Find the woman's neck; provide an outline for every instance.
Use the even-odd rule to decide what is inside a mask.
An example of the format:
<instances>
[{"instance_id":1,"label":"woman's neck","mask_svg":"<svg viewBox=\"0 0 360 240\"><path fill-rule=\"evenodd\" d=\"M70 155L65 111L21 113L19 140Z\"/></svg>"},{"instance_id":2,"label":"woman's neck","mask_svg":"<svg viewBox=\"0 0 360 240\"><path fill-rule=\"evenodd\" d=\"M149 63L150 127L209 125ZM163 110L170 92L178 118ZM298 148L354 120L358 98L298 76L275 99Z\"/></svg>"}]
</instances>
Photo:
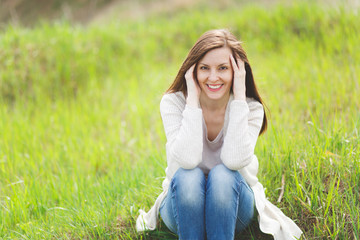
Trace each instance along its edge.
<instances>
[{"instance_id":1,"label":"woman's neck","mask_svg":"<svg viewBox=\"0 0 360 240\"><path fill-rule=\"evenodd\" d=\"M216 100L210 99L204 94L200 94L200 97L199 101L200 101L201 108L210 111L221 111L225 110L230 97L230 92L229 94L224 96L220 99Z\"/></svg>"}]
</instances>

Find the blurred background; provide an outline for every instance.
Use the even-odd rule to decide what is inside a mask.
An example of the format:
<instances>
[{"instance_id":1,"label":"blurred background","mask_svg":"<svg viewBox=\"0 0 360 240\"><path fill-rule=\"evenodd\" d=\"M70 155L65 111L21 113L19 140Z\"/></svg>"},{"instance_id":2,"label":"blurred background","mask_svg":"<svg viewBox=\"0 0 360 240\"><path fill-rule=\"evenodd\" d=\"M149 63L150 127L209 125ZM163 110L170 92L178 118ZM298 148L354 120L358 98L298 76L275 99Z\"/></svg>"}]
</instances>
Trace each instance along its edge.
<instances>
[{"instance_id":1,"label":"blurred background","mask_svg":"<svg viewBox=\"0 0 360 240\"><path fill-rule=\"evenodd\" d=\"M225 6L235 1L228 0L218 1L212 1L186 0L182 1L178 0L168 0L164 1L148 0L136 0L132 1L128 0L78 0L74 1L64 0L63 1L57 0L44 1L38 0L31 1L21 0L2 0L1 3L0 19L2 23L20 24L26 26L31 26L42 20L51 21L55 21L61 19L65 19L75 23L88 24L101 20L118 19L143 17L151 13L176 11L182 8L191 7L201 2L204 4L219 5Z\"/></svg>"},{"instance_id":2,"label":"blurred background","mask_svg":"<svg viewBox=\"0 0 360 240\"><path fill-rule=\"evenodd\" d=\"M0 239L177 239L163 224L155 232L138 234L133 228L139 209L149 210L160 191L166 165L165 145L166 141L159 111L161 97L172 82L188 52L198 38L208 29L227 28L239 38L248 55L258 89L265 103L269 121L268 131L257 140L256 153L260 163L258 178L267 189L266 196L299 225L308 239L360 239L360 176L359 169L360 95L360 21L358 0L301 1L233 0L206 1L202 0L170 0L166 1L146 0L127 1L99 0L0 0ZM272 239L260 232L256 218L240 239ZM282 186L285 194L279 199Z\"/></svg>"},{"instance_id":3,"label":"blurred background","mask_svg":"<svg viewBox=\"0 0 360 240\"><path fill-rule=\"evenodd\" d=\"M135 0L77 0L73 1L67 0L33 0L29 1L23 0L0 0L0 21L3 26L9 23L14 24L19 24L23 26L32 26L40 21L55 21L61 19L65 19L75 23L88 24L102 20L132 18L143 17L148 14L162 12L171 12L179 10L183 8L190 8L200 4L206 6L210 5L214 7L226 8L230 5L237 4L260 4L264 5L281 4L292 4L292 1L270 0L257 0L253 1L245 0L226 0L214 1L192 0ZM360 4L358 0L318 0L321 4L337 8L340 6L345 6L356 11Z\"/></svg>"}]
</instances>

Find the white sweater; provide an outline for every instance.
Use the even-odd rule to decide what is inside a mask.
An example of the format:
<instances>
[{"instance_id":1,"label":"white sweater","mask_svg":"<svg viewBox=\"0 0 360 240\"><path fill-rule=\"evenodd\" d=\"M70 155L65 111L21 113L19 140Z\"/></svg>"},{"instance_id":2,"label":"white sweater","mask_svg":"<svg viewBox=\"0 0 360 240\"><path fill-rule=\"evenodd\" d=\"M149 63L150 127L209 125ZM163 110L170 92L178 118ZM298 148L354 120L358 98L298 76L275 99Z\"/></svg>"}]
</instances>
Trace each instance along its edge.
<instances>
[{"instance_id":1,"label":"white sweater","mask_svg":"<svg viewBox=\"0 0 360 240\"><path fill-rule=\"evenodd\" d=\"M230 169L239 171L252 189L254 193L256 207L258 214L259 225L262 232L273 235L275 240L283 240L296 239L300 238L302 232L298 226L279 209L266 199L264 189L262 185L258 180L257 175L259 162L257 158L254 154L254 150L256 143L262 124L264 112L263 106L254 99L247 98L246 101L240 100L234 100L231 94L225 114L224 129L224 142L221 151L220 157L223 164ZM202 112L201 108L197 108L186 105L186 101L184 95L180 92L163 95L160 105L160 110L167 139L166 148L167 162L166 177L162 184L163 191L156 200L154 205L147 213L143 210L139 210L140 214L137 220L136 225L137 231L151 230L155 229L158 221L159 209L161 203L166 196L172 177L179 168L190 169L197 167L202 160L203 142Z\"/></svg>"}]
</instances>

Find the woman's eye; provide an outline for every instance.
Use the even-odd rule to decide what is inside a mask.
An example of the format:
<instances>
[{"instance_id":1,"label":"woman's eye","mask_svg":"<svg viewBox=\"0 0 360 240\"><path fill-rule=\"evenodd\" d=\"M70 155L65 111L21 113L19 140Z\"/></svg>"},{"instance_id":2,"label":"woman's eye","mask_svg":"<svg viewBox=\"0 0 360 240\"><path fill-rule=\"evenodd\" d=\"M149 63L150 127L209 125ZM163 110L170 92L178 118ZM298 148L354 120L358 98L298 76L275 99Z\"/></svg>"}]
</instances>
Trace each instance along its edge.
<instances>
[{"instance_id":1,"label":"woman's eye","mask_svg":"<svg viewBox=\"0 0 360 240\"><path fill-rule=\"evenodd\" d=\"M225 66L223 66L219 68L221 69L219 70L224 70L229 69Z\"/></svg>"},{"instance_id":2,"label":"woman's eye","mask_svg":"<svg viewBox=\"0 0 360 240\"><path fill-rule=\"evenodd\" d=\"M205 66L201 66L200 69L202 70L206 70L208 68Z\"/></svg>"}]
</instances>

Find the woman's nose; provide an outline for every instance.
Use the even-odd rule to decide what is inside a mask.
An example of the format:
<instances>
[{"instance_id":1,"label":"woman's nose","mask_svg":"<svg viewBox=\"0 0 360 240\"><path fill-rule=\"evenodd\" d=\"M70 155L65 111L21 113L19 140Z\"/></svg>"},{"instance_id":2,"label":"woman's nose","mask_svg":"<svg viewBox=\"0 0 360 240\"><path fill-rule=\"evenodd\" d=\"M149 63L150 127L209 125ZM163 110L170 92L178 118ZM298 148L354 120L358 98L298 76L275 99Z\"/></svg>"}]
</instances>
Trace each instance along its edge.
<instances>
[{"instance_id":1,"label":"woman's nose","mask_svg":"<svg viewBox=\"0 0 360 240\"><path fill-rule=\"evenodd\" d=\"M216 81L218 78L217 72L215 71L211 71L208 78L210 82L211 81Z\"/></svg>"}]
</instances>

